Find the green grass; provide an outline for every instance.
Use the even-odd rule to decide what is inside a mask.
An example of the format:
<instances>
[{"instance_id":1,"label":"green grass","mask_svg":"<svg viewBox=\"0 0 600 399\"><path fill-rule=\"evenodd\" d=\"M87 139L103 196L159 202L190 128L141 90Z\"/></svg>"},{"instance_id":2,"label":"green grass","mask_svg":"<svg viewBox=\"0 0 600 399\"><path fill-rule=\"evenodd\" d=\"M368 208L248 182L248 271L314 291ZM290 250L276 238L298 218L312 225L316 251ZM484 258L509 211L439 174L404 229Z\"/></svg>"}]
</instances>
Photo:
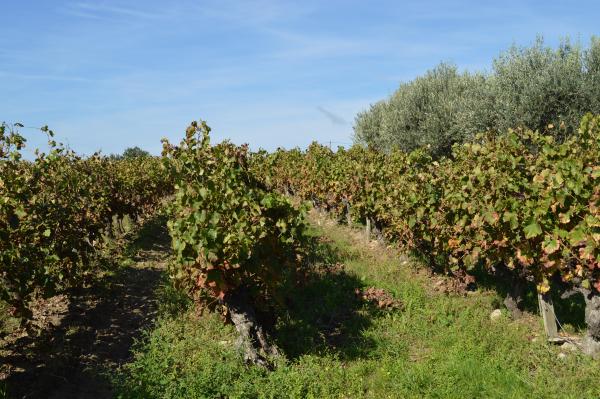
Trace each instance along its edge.
<instances>
[{"instance_id":1,"label":"green grass","mask_svg":"<svg viewBox=\"0 0 600 399\"><path fill-rule=\"evenodd\" d=\"M274 337L287 356L286 361L271 372L245 367L233 347L235 333L232 327L224 325L217 315L206 314L198 318L176 292L165 291L163 316L155 327L138 346L134 361L124 367L117 379L121 398L487 398L596 398L600 396L600 363L577 353L569 353L565 359L558 358L559 348L544 343L540 319L533 317L516 323L505 316L493 323L488 316L501 300L495 291L479 291L468 296L446 295L433 292L431 279L410 260L379 249L373 250L353 238L346 228L326 224L314 233L330 238L331 242L320 244L315 250L315 264L323 266L340 262L346 266L343 272L317 273L306 286L290 294L290 311L281 316L275 327ZM381 311L359 302L354 295L354 289L369 286L385 288L404 303L404 310ZM534 342L530 339L537 335L541 337Z\"/></svg>"},{"instance_id":2,"label":"green grass","mask_svg":"<svg viewBox=\"0 0 600 399\"><path fill-rule=\"evenodd\" d=\"M10 316L9 311L9 306L5 301L0 300L0 339L5 334L9 334L19 326L19 321L17 318Z\"/></svg>"}]
</instances>

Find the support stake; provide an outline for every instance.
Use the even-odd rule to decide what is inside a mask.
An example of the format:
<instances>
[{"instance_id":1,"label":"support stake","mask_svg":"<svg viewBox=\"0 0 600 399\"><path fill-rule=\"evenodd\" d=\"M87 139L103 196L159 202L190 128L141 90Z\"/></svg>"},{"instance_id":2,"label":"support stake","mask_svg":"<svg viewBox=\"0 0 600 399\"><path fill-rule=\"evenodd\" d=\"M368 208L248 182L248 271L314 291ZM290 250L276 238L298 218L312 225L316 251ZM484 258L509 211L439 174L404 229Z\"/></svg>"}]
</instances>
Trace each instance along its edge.
<instances>
[{"instance_id":1,"label":"support stake","mask_svg":"<svg viewBox=\"0 0 600 399\"><path fill-rule=\"evenodd\" d=\"M352 225L352 219L350 211L350 205L349 201L346 201L346 211L347 225L350 226Z\"/></svg>"},{"instance_id":2,"label":"support stake","mask_svg":"<svg viewBox=\"0 0 600 399\"><path fill-rule=\"evenodd\" d=\"M549 293L542 294L538 292L538 300L540 312L542 316L545 330L547 336L549 340L554 340L558 338L558 332L555 313L553 303Z\"/></svg>"}]
</instances>

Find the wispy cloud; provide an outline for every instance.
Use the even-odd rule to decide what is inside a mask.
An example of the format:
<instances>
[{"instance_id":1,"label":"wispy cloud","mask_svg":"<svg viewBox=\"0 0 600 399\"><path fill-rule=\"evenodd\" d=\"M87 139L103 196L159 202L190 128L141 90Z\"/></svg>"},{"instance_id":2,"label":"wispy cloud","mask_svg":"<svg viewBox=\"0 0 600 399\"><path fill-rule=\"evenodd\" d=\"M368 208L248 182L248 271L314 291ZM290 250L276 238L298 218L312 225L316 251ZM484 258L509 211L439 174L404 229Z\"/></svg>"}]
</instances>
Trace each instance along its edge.
<instances>
[{"instance_id":1,"label":"wispy cloud","mask_svg":"<svg viewBox=\"0 0 600 399\"><path fill-rule=\"evenodd\" d=\"M393 92L399 81L410 80L442 61L455 62L459 68L480 69L513 41L526 45L538 32L551 36L580 32L584 37L597 31L598 1L584 0L576 9L556 0L523 2L508 0L501 4L465 0L462 8L442 1L416 2L380 1L377 6L359 1L279 0L58 0L29 9L21 2L4 1L3 12L13 16L0 26L0 85L7 94L0 102L5 118L50 125L68 136L75 148L89 152L100 147L117 152L129 144L160 150L159 138L171 130L179 138L179 127L201 115L215 127L215 134L257 146L304 145L313 140L344 142L351 137L353 119L357 112Z\"/></svg>"},{"instance_id":2,"label":"wispy cloud","mask_svg":"<svg viewBox=\"0 0 600 399\"><path fill-rule=\"evenodd\" d=\"M321 106L317 106L317 110L323 114L332 124L337 125L348 125L348 122L343 118L337 115Z\"/></svg>"},{"instance_id":3,"label":"wispy cloud","mask_svg":"<svg viewBox=\"0 0 600 399\"><path fill-rule=\"evenodd\" d=\"M48 75L50 74L36 74L16 73L5 71L0 71L0 78L4 77L9 78L13 78L31 80L43 80L54 81L77 82L91 82L92 80L86 78L74 76Z\"/></svg>"},{"instance_id":4,"label":"wispy cloud","mask_svg":"<svg viewBox=\"0 0 600 399\"><path fill-rule=\"evenodd\" d=\"M68 5L65 10L68 14L85 18L102 19L113 17L145 19L157 19L163 17L165 14L151 12L141 9L110 5L99 3L77 2Z\"/></svg>"},{"instance_id":5,"label":"wispy cloud","mask_svg":"<svg viewBox=\"0 0 600 399\"><path fill-rule=\"evenodd\" d=\"M340 56L372 54L374 50L372 43L362 39L352 38L344 38L327 35L309 34L297 33L275 29L264 29L262 30L275 38L282 44L283 49L272 53L271 58L275 59L290 60L294 60L323 57L327 58Z\"/></svg>"},{"instance_id":6,"label":"wispy cloud","mask_svg":"<svg viewBox=\"0 0 600 399\"><path fill-rule=\"evenodd\" d=\"M248 0L243 2L228 0L206 1L201 6L197 6L198 14L208 18L234 23L238 26L261 28L268 24L276 22L282 22L292 19L300 19L306 16L315 10L315 7L309 5L305 2L295 2L283 1L275 2L268 0Z\"/></svg>"},{"instance_id":7,"label":"wispy cloud","mask_svg":"<svg viewBox=\"0 0 600 399\"><path fill-rule=\"evenodd\" d=\"M94 13L68 8L66 10L65 8L65 13L70 16L81 18L98 20L102 21L106 21L108 19L104 17Z\"/></svg>"}]
</instances>

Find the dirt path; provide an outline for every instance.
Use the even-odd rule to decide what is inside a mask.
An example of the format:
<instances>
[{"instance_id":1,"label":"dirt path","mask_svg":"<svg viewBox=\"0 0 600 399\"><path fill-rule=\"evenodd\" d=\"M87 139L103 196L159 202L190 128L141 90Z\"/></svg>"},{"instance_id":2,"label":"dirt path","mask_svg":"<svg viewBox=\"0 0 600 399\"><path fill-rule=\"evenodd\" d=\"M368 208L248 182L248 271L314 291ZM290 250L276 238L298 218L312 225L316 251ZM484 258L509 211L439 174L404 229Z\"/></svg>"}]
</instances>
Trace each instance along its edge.
<instances>
[{"instance_id":1,"label":"dirt path","mask_svg":"<svg viewBox=\"0 0 600 399\"><path fill-rule=\"evenodd\" d=\"M144 231L135 243L134 264L122 269L115 275L69 295L51 298L39 306L35 316L39 323L49 325L49 331L41 338L30 338L24 334L10 335L0 342L0 385L4 379L9 398L109 398L113 396L109 377L119 366L131 359L131 348L135 339L140 337L143 329L151 326L157 311L155 292L160 282L168 253L168 236L163 226L155 225Z\"/></svg>"}]
</instances>

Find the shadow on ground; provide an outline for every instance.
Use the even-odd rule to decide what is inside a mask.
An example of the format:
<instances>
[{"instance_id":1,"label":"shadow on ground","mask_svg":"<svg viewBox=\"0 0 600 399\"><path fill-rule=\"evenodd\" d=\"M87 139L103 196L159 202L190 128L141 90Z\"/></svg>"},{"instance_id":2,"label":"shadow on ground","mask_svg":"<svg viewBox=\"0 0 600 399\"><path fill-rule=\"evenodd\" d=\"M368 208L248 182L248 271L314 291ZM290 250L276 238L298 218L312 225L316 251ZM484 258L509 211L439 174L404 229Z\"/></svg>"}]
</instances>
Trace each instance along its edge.
<instances>
[{"instance_id":1,"label":"shadow on ground","mask_svg":"<svg viewBox=\"0 0 600 399\"><path fill-rule=\"evenodd\" d=\"M309 245L311 269L304 283L288 292L286 301L287 311L280 319L276 329L275 339L278 345L286 354L289 359L294 359L307 354L333 353L346 360L367 356L375 344L372 340L364 336L363 332L371 325L371 319L378 311L360 300L355 291L362 289L364 285L361 280L345 271L343 263L350 256L321 238L314 238Z\"/></svg>"},{"instance_id":2,"label":"shadow on ground","mask_svg":"<svg viewBox=\"0 0 600 399\"><path fill-rule=\"evenodd\" d=\"M39 337L24 336L16 339L8 348L2 348L0 363L9 370L4 381L7 397L15 398L109 398L113 395L109 379L110 373L130 359L132 344L153 321L158 306L154 297L156 289L161 280L163 264L168 253L168 236L163 220L157 219L145 224L138 235L127 250L135 262L132 266L121 268L115 275L92 283L89 287L76 289L64 297L63 314L56 318L54 325Z\"/></svg>"},{"instance_id":3,"label":"shadow on ground","mask_svg":"<svg viewBox=\"0 0 600 399\"><path fill-rule=\"evenodd\" d=\"M560 279L555 279L551 285L551 289L550 294L552 298L556 316L561 325L565 326L569 325L573 332L578 332L585 331L587 327L585 323L585 300L581 294L575 294L562 299L563 292L568 291L569 287L565 284L560 282ZM502 279L488 273L483 267L475 270L472 274L476 277L477 284L480 288L489 289L497 292L500 298L505 298L511 289L511 282L507 279ZM536 285L532 282L527 282L526 285L522 305L522 310L532 314L539 314L539 309ZM500 300L496 305L500 308L505 308Z\"/></svg>"}]
</instances>

